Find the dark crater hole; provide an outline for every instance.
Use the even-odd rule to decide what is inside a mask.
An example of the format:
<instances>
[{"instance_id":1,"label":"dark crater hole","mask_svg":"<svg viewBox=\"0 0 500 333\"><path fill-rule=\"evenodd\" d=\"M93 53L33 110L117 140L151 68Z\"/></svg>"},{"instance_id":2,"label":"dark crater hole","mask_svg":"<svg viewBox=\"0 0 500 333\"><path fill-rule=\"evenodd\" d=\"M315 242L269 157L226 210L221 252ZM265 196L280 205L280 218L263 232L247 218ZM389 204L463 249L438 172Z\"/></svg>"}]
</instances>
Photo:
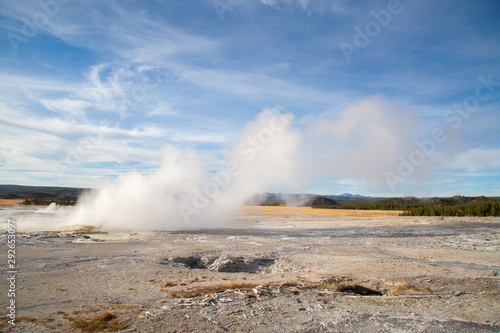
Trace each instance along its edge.
<instances>
[{"instance_id":1,"label":"dark crater hole","mask_svg":"<svg viewBox=\"0 0 500 333\"><path fill-rule=\"evenodd\" d=\"M248 258L242 257L218 256L220 257L203 255L201 256L178 257L171 259L166 262L160 262L161 264L165 264L170 261L174 266L185 267L191 269L206 269L216 272L239 273L237 272L250 273L258 273L275 264L276 258L258 258L252 257Z\"/></svg>"}]
</instances>

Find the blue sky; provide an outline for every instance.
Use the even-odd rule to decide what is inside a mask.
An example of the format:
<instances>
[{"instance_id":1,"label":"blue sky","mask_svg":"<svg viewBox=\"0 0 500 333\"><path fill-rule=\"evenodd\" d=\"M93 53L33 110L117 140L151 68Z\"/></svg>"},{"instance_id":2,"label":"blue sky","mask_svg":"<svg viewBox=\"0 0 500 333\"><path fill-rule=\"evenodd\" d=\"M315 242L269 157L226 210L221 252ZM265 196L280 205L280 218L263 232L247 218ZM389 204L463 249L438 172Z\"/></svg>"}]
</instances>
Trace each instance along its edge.
<instances>
[{"instance_id":1,"label":"blue sky","mask_svg":"<svg viewBox=\"0 0 500 333\"><path fill-rule=\"evenodd\" d=\"M76 186L91 187L130 171L149 174L160 165L163 145L168 144L210 155L224 150L237 138L243 127L265 108L280 106L295 117L297 128L305 128L310 123L338 117L352 105L377 95L402 113L412 113L412 135L405 154L382 157L393 160L394 167L381 176L387 180L385 186L373 186L363 173L333 172L305 183L294 192L327 193L358 193L366 195L500 195L500 1L359 1L285 0L93 1L55 0L27 1L0 0L0 184ZM428 142L436 130L447 139L437 142L409 176L397 170L403 160L424 156L418 150L425 153L415 142ZM337 161L349 168L349 160ZM273 191L290 190L285 188L269 188ZM408 126L396 122L393 128Z\"/></svg>"}]
</instances>

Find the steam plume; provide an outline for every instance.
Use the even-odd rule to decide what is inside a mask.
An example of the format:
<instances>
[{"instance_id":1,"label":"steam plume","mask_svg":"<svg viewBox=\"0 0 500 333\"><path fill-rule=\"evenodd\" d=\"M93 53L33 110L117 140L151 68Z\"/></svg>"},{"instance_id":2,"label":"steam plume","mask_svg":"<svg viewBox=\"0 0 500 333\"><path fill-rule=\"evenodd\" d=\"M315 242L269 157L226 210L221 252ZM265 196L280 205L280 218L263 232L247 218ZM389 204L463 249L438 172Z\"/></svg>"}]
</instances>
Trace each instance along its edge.
<instances>
[{"instance_id":1,"label":"steam plume","mask_svg":"<svg viewBox=\"0 0 500 333\"><path fill-rule=\"evenodd\" d=\"M289 182L295 173L293 159L297 150L299 139L298 133L291 129L292 115L282 115L279 109L267 109L257 116L256 120L248 123L223 163L225 167L212 175L203 167L203 158L194 151L181 151L172 146L164 146L162 166L153 174L145 176L137 173L128 174L111 183L105 184L88 195L82 197L71 220L74 224L93 225L103 229L176 229L217 226L226 223L229 218L238 211L244 201L254 194L263 191L268 184L279 184Z\"/></svg>"},{"instance_id":2,"label":"steam plume","mask_svg":"<svg viewBox=\"0 0 500 333\"><path fill-rule=\"evenodd\" d=\"M266 109L244 127L240 136L225 155L219 170L208 170L206 160L196 151L182 150L170 145L164 146L161 166L153 174L147 175L132 173L120 177L115 181L106 183L80 198L79 203L69 215L64 217L65 223L95 226L102 230L118 229L133 230L179 229L220 226L228 222L248 198L274 187L297 189L315 180L327 177L347 177L360 179L373 186L384 186L384 172L395 167L398 162L397 155L405 154L413 137L414 121L411 117L402 113L379 97L372 97L347 108L335 117L318 119L301 126L294 123L294 117L290 114L284 114L280 108Z\"/></svg>"}]
</instances>

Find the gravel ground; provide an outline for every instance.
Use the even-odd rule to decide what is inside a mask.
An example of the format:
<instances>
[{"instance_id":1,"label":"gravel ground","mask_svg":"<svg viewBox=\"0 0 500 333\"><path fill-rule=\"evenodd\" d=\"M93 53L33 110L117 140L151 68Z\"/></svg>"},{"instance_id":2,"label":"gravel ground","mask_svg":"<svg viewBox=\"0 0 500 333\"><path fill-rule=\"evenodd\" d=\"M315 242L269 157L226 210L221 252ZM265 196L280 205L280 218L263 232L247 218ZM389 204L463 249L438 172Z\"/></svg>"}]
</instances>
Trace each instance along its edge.
<instances>
[{"instance_id":1,"label":"gravel ground","mask_svg":"<svg viewBox=\"0 0 500 333\"><path fill-rule=\"evenodd\" d=\"M254 215L239 216L232 225L220 229L105 235L52 232L19 233L16 248L16 325L12 326L2 317L2 331L42 332L66 332L86 330L132 332L433 332L500 332L500 219L496 218L360 217L314 217ZM5 310L9 303L8 286L6 282L1 285L0 307ZM1 252L5 263L7 254L7 233L0 236ZM2 282L8 277L6 268L2 273Z\"/></svg>"}]
</instances>

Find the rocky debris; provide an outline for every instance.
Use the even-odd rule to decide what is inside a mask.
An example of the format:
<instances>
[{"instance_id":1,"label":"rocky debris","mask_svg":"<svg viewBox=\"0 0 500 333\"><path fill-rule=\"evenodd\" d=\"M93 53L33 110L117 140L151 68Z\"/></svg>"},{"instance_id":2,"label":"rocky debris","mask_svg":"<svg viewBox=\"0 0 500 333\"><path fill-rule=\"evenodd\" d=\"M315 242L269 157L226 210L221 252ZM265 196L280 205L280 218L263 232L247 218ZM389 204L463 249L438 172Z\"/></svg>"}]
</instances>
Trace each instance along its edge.
<instances>
[{"instance_id":1,"label":"rocky debris","mask_svg":"<svg viewBox=\"0 0 500 333\"><path fill-rule=\"evenodd\" d=\"M266 293L256 297L253 290L231 290L204 297L168 300L160 309L147 310L155 316L142 315L145 320L134 322L128 329L143 332L153 332L168 323L169 330L188 332L284 332L371 332L375 331L392 332L436 332L440 333L451 332L498 332L498 326L453 319L439 319L429 316L423 316L413 312L389 315L377 311L367 312L346 308L343 299L349 294L332 294L321 296L314 290L297 290L293 288L285 288L279 293ZM354 285L350 289L356 289Z\"/></svg>"},{"instance_id":2,"label":"rocky debris","mask_svg":"<svg viewBox=\"0 0 500 333\"><path fill-rule=\"evenodd\" d=\"M18 233L16 236L17 241L21 243L29 244L40 243L87 243L102 242L105 240L95 239L85 234L68 232L44 231L45 232L23 233ZM7 237L7 233L0 236L0 242L4 241Z\"/></svg>"}]
</instances>

